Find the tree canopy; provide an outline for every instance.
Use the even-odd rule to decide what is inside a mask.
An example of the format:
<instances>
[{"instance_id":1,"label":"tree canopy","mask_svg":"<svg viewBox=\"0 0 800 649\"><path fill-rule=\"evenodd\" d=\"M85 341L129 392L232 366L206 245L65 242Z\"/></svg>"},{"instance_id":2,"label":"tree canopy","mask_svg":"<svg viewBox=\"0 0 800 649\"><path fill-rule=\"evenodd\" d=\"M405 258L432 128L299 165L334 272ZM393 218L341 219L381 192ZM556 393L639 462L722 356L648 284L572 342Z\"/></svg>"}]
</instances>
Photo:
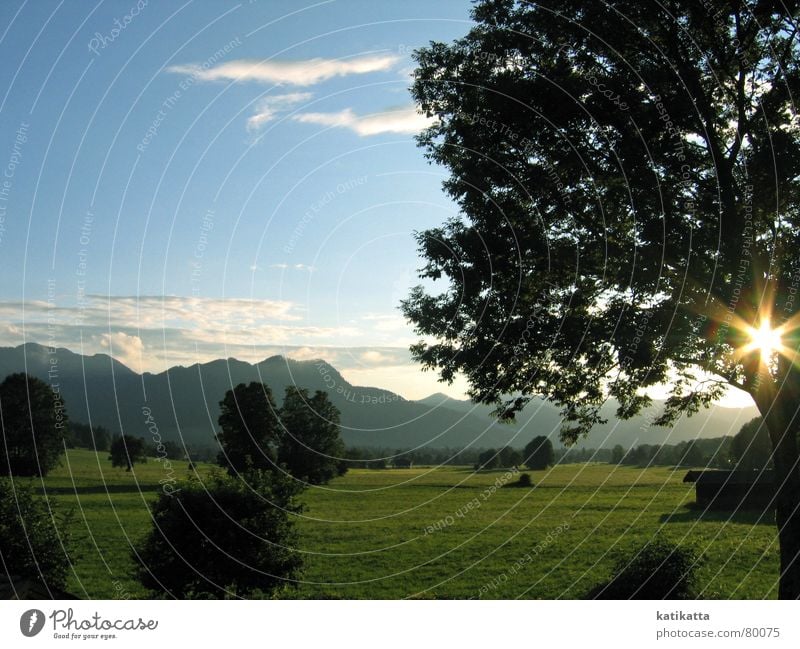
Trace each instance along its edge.
<instances>
[{"instance_id":1,"label":"tree canopy","mask_svg":"<svg viewBox=\"0 0 800 649\"><path fill-rule=\"evenodd\" d=\"M64 451L64 442L68 435L69 423L65 404L59 392L41 380L23 373L16 373L6 377L0 385L0 429L3 438L0 447L0 473L7 475L28 476L36 475L44 476L59 463Z\"/></svg>"},{"instance_id":2,"label":"tree canopy","mask_svg":"<svg viewBox=\"0 0 800 649\"><path fill-rule=\"evenodd\" d=\"M146 452L146 446L144 438L128 435L120 435L113 438L110 447L109 459L112 463L112 467L125 467L127 471L131 471L134 465L138 463L145 463L147 459Z\"/></svg>"},{"instance_id":3,"label":"tree canopy","mask_svg":"<svg viewBox=\"0 0 800 649\"><path fill-rule=\"evenodd\" d=\"M254 469L270 469L275 467L281 435L278 409L275 404L271 389L261 382L240 383L227 393L220 403L221 413L218 420L220 431L217 436L221 449L217 462L232 475Z\"/></svg>"},{"instance_id":4,"label":"tree canopy","mask_svg":"<svg viewBox=\"0 0 800 649\"><path fill-rule=\"evenodd\" d=\"M330 401L326 392L317 390L312 398L306 389L290 386L286 390L284 401L280 413L282 428L280 445L278 455L279 460L294 477L311 484L324 484L347 470L346 466L342 461L345 455L345 448L340 436L340 412Z\"/></svg>"},{"instance_id":5,"label":"tree canopy","mask_svg":"<svg viewBox=\"0 0 800 649\"><path fill-rule=\"evenodd\" d=\"M530 441L526 446L523 453L524 461L527 467L533 470L543 470L550 466L554 463L554 451L552 443L550 439L544 436L537 436Z\"/></svg>"},{"instance_id":6,"label":"tree canopy","mask_svg":"<svg viewBox=\"0 0 800 649\"><path fill-rule=\"evenodd\" d=\"M746 325L758 326L761 312L773 312L773 323L797 313L789 290L800 283L799 177L800 150L793 94L800 90L794 20L771 3L730 3L712 15L704 2L586 4L577 0L533 3L489 0L477 4L473 14L479 24L465 37L450 44L434 43L418 52L413 94L424 112L439 121L419 138L430 159L450 170L445 189L461 206L460 216L418 237L426 263L422 277L445 282L441 292L431 294L419 286L405 303L405 311L421 333L436 339L413 346L414 357L449 380L459 371L468 378L473 399L504 404L500 414L513 415L535 394L546 395L565 408L564 440L571 441L600 419L599 407L610 395L619 400L618 416L629 417L651 401L640 389L669 381L673 396L660 424L718 397L726 384L751 390L758 379L758 363L737 353L747 342Z\"/></svg>"}]
</instances>

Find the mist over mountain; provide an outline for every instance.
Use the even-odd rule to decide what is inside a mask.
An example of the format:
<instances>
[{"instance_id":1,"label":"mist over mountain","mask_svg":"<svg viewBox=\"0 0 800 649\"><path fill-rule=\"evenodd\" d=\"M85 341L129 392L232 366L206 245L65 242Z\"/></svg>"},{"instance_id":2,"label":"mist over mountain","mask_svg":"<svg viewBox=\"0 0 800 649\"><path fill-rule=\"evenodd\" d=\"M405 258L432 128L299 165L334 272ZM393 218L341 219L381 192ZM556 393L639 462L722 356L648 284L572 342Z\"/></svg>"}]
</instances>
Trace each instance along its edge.
<instances>
[{"instance_id":1,"label":"mist over mountain","mask_svg":"<svg viewBox=\"0 0 800 649\"><path fill-rule=\"evenodd\" d=\"M276 355L254 364L231 358L187 366L177 366L157 374L139 374L105 354L82 355L63 348L52 349L35 343L0 349L0 379L14 372L27 372L61 390L71 420L103 426L113 431L146 437L150 436L142 409L147 408L164 439L182 440L189 445L213 445L220 402L226 391L241 382L260 381L270 386L280 407L285 387L291 385L328 392L332 401L341 410L342 434L346 445L402 448L426 447L496 447L508 444L522 448L534 435L547 435L556 440L561 420L557 408L545 400L534 399L513 424L498 423L491 416L491 407L454 399L438 393L417 401L410 401L386 389L352 385L334 368L323 360L299 361ZM615 420L613 403L603 409L609 423L596 426L579 447L610 447L618 443L626 447L637 444L675 443L697 437L715 437L735 434L741 425L757 414L755 408L735 409L716 407L680 420L674 428L657 428L648 424L661 405L656 402L649 411L628 421Z\"/></svg>"}]
</instances>

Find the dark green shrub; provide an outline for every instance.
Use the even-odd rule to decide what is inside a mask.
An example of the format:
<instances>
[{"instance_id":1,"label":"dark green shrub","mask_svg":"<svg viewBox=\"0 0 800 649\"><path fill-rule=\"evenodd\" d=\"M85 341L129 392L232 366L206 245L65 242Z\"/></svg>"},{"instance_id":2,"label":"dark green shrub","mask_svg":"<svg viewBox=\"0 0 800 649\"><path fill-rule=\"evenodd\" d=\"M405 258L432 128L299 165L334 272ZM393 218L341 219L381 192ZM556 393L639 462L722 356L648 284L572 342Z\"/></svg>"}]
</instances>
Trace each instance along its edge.
<instances>
[{"instance_id":1,"label":"dark green shrub","mask_svg":"<svg viewBox=\"0 0 800 649\"><path fill-rule=\"evenodd\" d=\"M670 599L695 599L697 595L697 580L696 571L700 564L700 560L693 550L673 544L663 539L655 539L618 561L610 580L597 586L588 593L589 599L640 599L647 600Z\"/></svg>"},{"instance_id":2,"label":"dark green shrub","mask_svg":"<svg viewBox=\"0 0 800 649\"><path fill-rule=\"evenodd\" d=\"M152 507L153 527L132 556L139 562L138 578L154 595L181 598L220 598L234 596L245 597L271 593L299 576L303 558L295 549L297 539L291 515L300 511L293 498L302 487L296 480L277 472L252 470L239 479L218 474L204 484L199 481L182 483L179 489L161 495Z\"/></svg>"},{"instance_id":3,"label":"dark green shrub","mask_svg":"<svg viewBox=\"0 0 800 649\"><path fill-rule=\"evenodd\" d=\"M61 589L65 587L70 560L64 549L69 549L69 537L62 530L69 528L56 512L55 518L51 512L53 504L41 496L35 495L29 488L7 478L0 478L0 574L4 574L12 586L17 579L31 579L51 588Z\"/></svg>"}]
</instances>

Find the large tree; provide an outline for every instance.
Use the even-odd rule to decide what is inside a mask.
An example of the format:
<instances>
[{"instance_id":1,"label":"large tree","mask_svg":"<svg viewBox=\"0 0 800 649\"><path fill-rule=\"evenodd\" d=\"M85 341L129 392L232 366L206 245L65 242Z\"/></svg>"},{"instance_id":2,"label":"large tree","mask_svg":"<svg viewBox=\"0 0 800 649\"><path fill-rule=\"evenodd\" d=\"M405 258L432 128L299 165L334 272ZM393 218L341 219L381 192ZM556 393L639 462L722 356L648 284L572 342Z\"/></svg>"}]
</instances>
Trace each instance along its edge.
<instances>
[{"instance_id":1,"label":"large tree","mask_svg":"<svg viewBox=\"0 0 800 649\"><path fill-rule=\"evenodd\" d=\"M8 375L0 385L0 432L2 436L0 443L0 473L7 475L30 476L35 475L44 476L59 463L64 451L69 425L65 404L59 392L41 380L23 373Z\"/></svg>"},{"instance_id":2,"label":"large tree","mask_svg":"<svg viewBox=\"0 0 800 649\"><path fill-rule=\"evenodd\" d=\"M218 421L220 428L217 438L222 447L217 459L220 465L228 469L229 474L233 475L253 469L274 469L281 434L279 416L270 388L261 382L239 383L234 389L228 390L224 398L220 403L221 411Z\"/></svg>"},{"instance_id":3,"label":"large tree","mask_svg":"<svg viewBox=\"0 0 800 649\"><path fill-rule=\"evenodd\" d=\"M341 461L345 454L345 447L340 435L340 412L330 401L326 392L317 390L312 398L306 389L290 386L286 390L284 401L280 413L282 429L278 460L284 464L292 475L301 480L313 484L325 484L334 477L347 471L346 466Z\"/></svg>"},{"instance_id":4,"label":"large tree","mask_svg":"<svg viewBox=\"0 0 800 649\"><path fill-rule=\"evenodd\" d=\"M601 420L600 407L610 396L618 401L618 417L628 418L650 403L647 387L667 383L673 391L656 423L666 425L715 401L730 385L750 394L766 422L774 450L782 598L800 598L800 477L797 442L800 369L795 363L800 275L800 125L793 99L800 90L797 3L684 1L589 3L577 0L545 0L537 3L485 0L474 7L475 28L452 44L434 43L418 52L413 93L422 110L437 121L419 137L430 159L450 170L444 188L460 205L460 216L418 236L428 286L415 288L403 308L425 339L412 348L414 357L449 381L462 372L476 401L497 404L499 416L511 418L535 395L544 395L564 408L563 441L572 442Z\"/></svg>"}]
</instances>

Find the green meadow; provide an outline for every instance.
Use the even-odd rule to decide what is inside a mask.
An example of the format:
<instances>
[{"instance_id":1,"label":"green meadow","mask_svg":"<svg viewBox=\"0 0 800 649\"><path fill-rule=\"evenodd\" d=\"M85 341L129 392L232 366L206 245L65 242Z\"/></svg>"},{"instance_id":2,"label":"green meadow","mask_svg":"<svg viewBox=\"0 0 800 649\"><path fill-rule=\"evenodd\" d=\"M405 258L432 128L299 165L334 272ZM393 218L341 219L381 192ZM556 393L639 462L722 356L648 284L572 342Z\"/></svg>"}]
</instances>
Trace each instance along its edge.
<instances>
[{"instance_id":1,"label":"green meadow","mask_svg":"<svg viewBox=\"0 0 800 649\"><path fill-rule=\"evenodd\" d=\"M468 467L354 470L322 487L308 489L302 497L305 508L297 523L306 566L303 581L280 596L302 598L579 598L608 576L616 560L656 535L693 547L703 558L699 573L705 598L775 598L778 560L774 523L751 513L704 513L693 508L693 486L682 482L685 471L662 468L640 469L599 464L573 464L531 473L534 488L500 486L511 480L504 470L475 474ZM37 484L57 502L57 511L73 510L71 517L57 523L69 529L72 538L70 591L81 598L142 598L147 594L132 577L133 565L129 550L150 528L148 504L157 496L166 473L160 463L152 459L129 472L112 468L104 453L70 449L61 466ZM178 486L191 475L185 462L172 462ZM195 468L201 481L214 467L200 464Z\"/></svg>"}]
</instances>

